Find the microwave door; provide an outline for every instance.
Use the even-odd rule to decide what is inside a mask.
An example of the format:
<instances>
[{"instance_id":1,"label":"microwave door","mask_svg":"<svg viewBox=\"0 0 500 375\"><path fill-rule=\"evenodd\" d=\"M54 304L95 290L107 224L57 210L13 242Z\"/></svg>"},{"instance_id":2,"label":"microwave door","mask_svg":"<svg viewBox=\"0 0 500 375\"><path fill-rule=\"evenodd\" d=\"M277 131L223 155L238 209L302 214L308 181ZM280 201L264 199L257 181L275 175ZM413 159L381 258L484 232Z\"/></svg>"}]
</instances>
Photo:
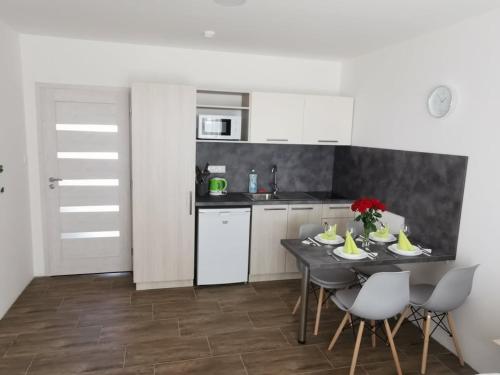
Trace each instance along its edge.
<instances>
[{"instance_id":1,"label":"microwave door","mask_svg":"<svg viewBox=\"0 0 500 375\"><path fill-rule=\"evenodd\" d=\"M214 139L231 139L231 119L216 119L204 118L201 125L202 127L201 134L203 138Z\"/></svg>"}]
</instances>

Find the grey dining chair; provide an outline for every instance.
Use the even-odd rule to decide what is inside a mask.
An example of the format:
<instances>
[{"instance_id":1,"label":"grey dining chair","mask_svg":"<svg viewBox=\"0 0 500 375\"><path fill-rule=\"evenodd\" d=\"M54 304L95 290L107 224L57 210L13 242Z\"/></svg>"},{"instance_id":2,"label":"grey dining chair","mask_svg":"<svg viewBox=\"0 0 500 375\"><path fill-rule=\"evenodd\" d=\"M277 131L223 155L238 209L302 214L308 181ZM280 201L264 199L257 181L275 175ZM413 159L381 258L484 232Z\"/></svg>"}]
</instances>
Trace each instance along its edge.
<instances>
[{"instance_id":1,"label":"grey dining chair","mask_svg":"<svg viewBox=\"0 0 500 375\"><path fill-rule=\"evenodd\" d=\"M400 272L383 272L374 274L360 287L336 291L330 298L340 309L346 312L344 317L331 341L328 350L331 351L345 327L348 321L355 317L360 320L350 370L350 375L354 374L366 320L373 321L383 321L386 334L392 353L398 375L402 375L402 372L396 348L393 339L392 332L387 319L391 318L397 314L409 304L409 271L402 271ZM372 340L372 345L375 338L376 326L372 325L370 329Z\"/></svg>"},{"instance_id":2,"label":"grey dining chair","mask_svg":"<svg viewBox=\"0 0 500 375\"><path fill-rule=\"evenodd\" d=\"M329 270L317 269L312 269L310 273L310 280L313 285L319 287L319 291L316 316L314 331L314 335L318 335L321 316L322 307L326 300L327 301L331 291L348 287L358 282L357 281L356 274L348 269ZM302 224L299 229L299 238L303 239L309 237L314 237L318 234L323 232L324 230L323 226L318 224ZM296 314L301 302L301 297L299 296L294 308L292 314ZM297 266L300 271L303 272L303 264L297 260Z\"/></svg>"},{"instance_id":3,"label":"grey dining chair","mask_svg":"<svg viewBox=\"0 0 500 375\"><path fill-rule=\"evenodd\" d=\"M423 330L424 342L421 366L421 374L426 374L427 360L430 338L437 328L441 328L452 337L460 365L464 367L464 361L456 331L456 326L451 311L455 310L463 304L471 292L475 271L479 265L456 268L449 271L441 278L437 285L419 284L410 286L410 302L400 317L393 331L394 338L405 319L419 324L423 321ZM436 324L435 328L431 331L431 321ZM444 319L446 316L448 323L448 328L445 324ZM424 310L423 316L419 311Z\"/></svg>"}]
</instances>

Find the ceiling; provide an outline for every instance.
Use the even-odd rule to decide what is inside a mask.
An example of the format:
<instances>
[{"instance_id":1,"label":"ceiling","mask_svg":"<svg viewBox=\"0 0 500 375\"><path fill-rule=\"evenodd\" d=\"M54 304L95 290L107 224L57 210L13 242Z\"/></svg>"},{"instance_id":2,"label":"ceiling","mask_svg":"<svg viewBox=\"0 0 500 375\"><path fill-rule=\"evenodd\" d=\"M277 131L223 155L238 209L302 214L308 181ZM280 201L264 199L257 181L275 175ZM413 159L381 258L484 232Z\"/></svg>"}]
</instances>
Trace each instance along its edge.
<instances>
[{"instance_id":1,"label":"ceiling","mask_svg":"<svg viewBox=\"0 0 500 375\"><path fill-rule=\"evenodd\" d=\"M64 37L214 50L327 59L342 59L356 56L458 22L463 19L486 12L500 6L500 0L247 0L244 5L230 7L218 5L212 0L0 0L0 18L19 32ZM203 37L204 30L212 30L217 33L211 40Z\"/></svg>"}]
</instances>

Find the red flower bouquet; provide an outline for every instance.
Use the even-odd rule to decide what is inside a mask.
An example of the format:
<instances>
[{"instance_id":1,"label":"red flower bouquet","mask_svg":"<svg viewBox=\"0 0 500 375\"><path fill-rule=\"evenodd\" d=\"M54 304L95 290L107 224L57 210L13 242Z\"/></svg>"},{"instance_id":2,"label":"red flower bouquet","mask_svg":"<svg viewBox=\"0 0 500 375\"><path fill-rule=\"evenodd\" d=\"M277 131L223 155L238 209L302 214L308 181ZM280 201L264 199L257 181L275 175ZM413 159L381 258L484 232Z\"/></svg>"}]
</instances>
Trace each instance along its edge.
<instances>
[{"instance_id":1,"label":"red flower bouquet","mask_svg":"<svg viewBox=\"0 0 500 375\"><path fill-rule=\"evenodd\" d=\"M367 241L368 239L369 233L373 232L377 230L376 224L382 216L381 212L385 211L386 207L381 201L377 199L367 198L362 198L357 200L353 203L351 207L352 211L356 212L357 216L355 217L355 221L361 221L363 224L364 232L364 236Z\"/></svg>"}]
</instances>

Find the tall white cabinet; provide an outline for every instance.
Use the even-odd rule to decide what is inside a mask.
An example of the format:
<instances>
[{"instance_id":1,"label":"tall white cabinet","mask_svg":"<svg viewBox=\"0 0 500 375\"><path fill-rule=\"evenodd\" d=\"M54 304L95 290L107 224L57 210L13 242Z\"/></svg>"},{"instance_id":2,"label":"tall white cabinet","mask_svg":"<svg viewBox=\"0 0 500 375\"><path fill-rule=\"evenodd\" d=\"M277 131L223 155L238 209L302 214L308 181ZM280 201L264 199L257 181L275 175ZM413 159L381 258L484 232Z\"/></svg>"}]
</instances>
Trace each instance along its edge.
<instances>
[{"instance_id":1,"label":"tall white cabinet","mask_svg":"<svg viewBox=\"0 0 500 375\"><path fill-rule=\"evenodd\" d=\"M137 289L147 289L188 286L193 284L194 272L194 243L195 223L194 202L195 180L195 146L196 92L194 87L181 85L139 83L132 85L132 191L133 213L133 257L134 279Z\"/></svg>"}]
</instances>

